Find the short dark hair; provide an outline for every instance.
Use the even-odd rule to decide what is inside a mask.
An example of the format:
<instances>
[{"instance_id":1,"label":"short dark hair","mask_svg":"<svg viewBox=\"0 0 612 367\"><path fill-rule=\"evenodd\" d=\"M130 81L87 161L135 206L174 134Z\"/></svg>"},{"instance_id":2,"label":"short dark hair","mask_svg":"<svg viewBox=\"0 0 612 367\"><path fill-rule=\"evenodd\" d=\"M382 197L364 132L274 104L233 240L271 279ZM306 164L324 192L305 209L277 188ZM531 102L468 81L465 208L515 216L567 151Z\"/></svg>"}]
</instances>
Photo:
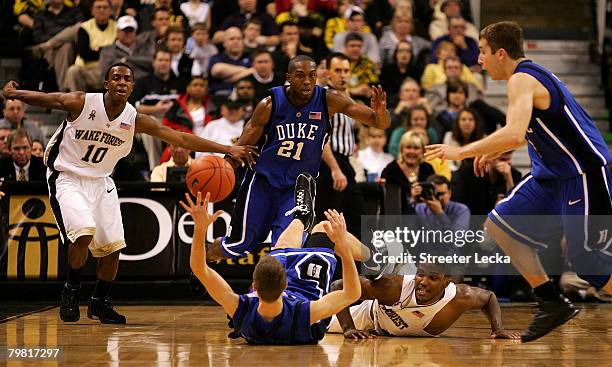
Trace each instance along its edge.
<instances>
[{"instance_id":1,"label":"short dark hair","mask_svg":"<svg viewBox=\"0 0 612 367\"><path fill-rule=\"evenodd\" d=\"M129 69L131 73L134 80L135 80L135 75L134 70L129 64L121 62L117 62L113 64L106 70L105 79L106 80L108 80L110 76L111 70L115 67L125 67Z\"/></svg>"},{"instance_id":2,"label":"short dark hair","mask_svg":"<svg viewBox=\"0 0 612 367\"><path fill-rule=\"evenodd\" d=\"M331 63L333 59L335 59L346 60L350 62L350 59L344 53L338 52L334 52L330 54L329 54L326 59L327 68L329 69L331 67Z\"/></svg>"},{"instance_id":3,"label":"short dark hair","mask_svg":"<svg viewBox=\"0 0 612 367\"><path fill-rule=\"evenodd\" d=\"M249 24L254 24L260 26L260 28L263 28L263 24L262 21L256 18L253 18L246 20L242 28L243 32Z\"/></svg>"},{"instance_id":4,"label":"short dark hair","mask_svg":"<svg viewBox=\"0 0 612 367\"><path fill-rule=\"evenodd\" d=\"M427 127L429 124L429 114L427 110L424 106L420 105L416 105L408 110L408 112L403 114L405 116L402 120L402 124L407 132L409 130L413 127L411 125L414 112L419 111L421 111L425 113L427 121Z\"/></svg>"},{"instance_id":5,"label":"short dark hair","mask_svg":"<svg viewBox=\"0 0 612 367\"><path fill-rule=\"evenodd\" d=\"M316 68L316 64L315 62L310 56L304 55L297 55L297 56L290 60L289 64L288 65L288 72L291 73L295 70L295 64L301 62L306 62L313 63Z\"/></svg>"},{"instance_id":6,"label":"short dark hair","mask_svg":"<svg viewBox=\"0 0 612 367\"><path fill-rule=\"evenodd\" d=\"M437 175L432 175L427 178L427 182L431 183L435 185L439 185L446 184L450 189L450 182L445 176Z\"/></svg>"},{"instance_id":7,"label":"short dark hair","mask_svg":"<svg viewBox=\"0 0 612 367\"><path fill-rule=\"evenodd\" d=\"M523 31L518 23L510 21L501 21L503 22L494 23L487 26L480 32L480 38L486 40L491 49L491 53L495 53L500 48L504 49L511 59L515 60L520 58L525 57L523 46Z\"/></svg>"},{"instance_id":8,"label":"short dark hair","mask_svg":"<svg viewBox=\"0 0 612 367\"><path fill-rule=\"evenodd\" d=\"M7 139L7 145L8 149L10 149L13 141L17 139L21 139L25 138L29 141L30 147L32 147L33 141L31 135L25 129L21 128L15 130L10 133Z\"/></svg>"},{"instance_id":9,"label":"short dark hair","mask_svg":"<svg viewBox=\"0 0 612 367\"><path fill-rule=\"evenodd\" d=\"M165 12L170 14L171 12L169 8L165 7L160 7L156 9L155 9L152 15L151 16L151 21L154 21L157 13L160 12Z\"/></svg>"},{"instance_id":10,"label":"short dark hair","mask_svg":"<svg viewBox=\"0 0 612 367\"><path fill-rule=\"evenodd\" d=\"M201 30L207 32L209 31L209 27L204 23L200 22L195 24L191 27L191 31L192 35L195 31Z\"/></svg>"},{"instance_id":11,"label":"short dark hair","mask_svg":"<svg viewBox=\"0 0 612 367\"><path fill-rule=\"evenodd\" d=\"M293 27L299 27L297 23L293 21L286 21L282 23L281 23L279 27L281 33L282 33L283 29L288 26Z\"/></svg>"},{"instance_id":12,"label":"short dark hair","mask_svg":"<svg viewBox=\"0 0 612 367\"><path fill-rule=\"evenodd\" d=\"M280 297L287 284L285 267L273 256L265 256L259 260L253 273L253 279L259 298L265 302L273 302Z\"/></svg>"},{"instance_id":13,"label":"short dark hair","mask_svg":"<svg viewBox=\"0 0 612 367\"><path fill-rule=\"evenodd\" d=\"M256 57L262 54L268 54L272 59L272 53L266 49L264 48L257 48L251 52L251 60L254 61Z\"/></svg>"},{"instance_id":14,"label":"short dark hair","mask_svg":"<svg viewBox=\"0 0 612 367\"><path fill-rule=\"evenodd\" d=\"M462 146L475 141L482 139L484 135L482 130L482 126L481 119L477 111L473 109L468 107L463 109L459 111L452 127L451 130L453 138ZM459 128L459 120L461 116L465 112L470 113L473 117L475 122L475 126L474 130L468 138L464 138Z\"/></svg>"},{"instance_id":15,"label":"short dark hair","mask_svg":"<svg viewBox=\"0 0 612 367\"><path fill-rule=\"evenodd\" d=\"M450 93L454 93L463 92L465 95L467 99L468 96L468 89L466 84L460 80L452 80L447 82L447 100L448 102Z\"/></svg>"},{"instance_id":16,"label":"short dark hair","mask_svg":"<svg viewBox=\"0 0 612 367\"><path fill-rule=\"evenodd\" d=\"M171 56L172 52L167 48L167 46L163 44L158 44L155 49L154 56L153 54L153 59L154 61L157 55L157 54L161 52L170 54Z\"/></svg>"},{"instance_id":17,"label":"short dark hair","mask_svg":"<svg viewBox=\"0 0 612 367\"><path fill-rule=\"evenodd\" d=\"M168 36L172 33L179 33L185 36L184 30L182 26L178 25L170 25L167 29L167 30L164 37L164 41L166 42L168 38Z\"/></svg>"},{"instance_id":18,"label":"short dark hair","mask_svg":"<svg viewBox=\"0 0 612 367\"><path fill-rule=\"evenodd\" d=\"M363 43L363 38L360 34L356 33L350 33L346 36L345 40L344 45L346 45L351 41L359 41Z\"/></svg>"}]
</instances>

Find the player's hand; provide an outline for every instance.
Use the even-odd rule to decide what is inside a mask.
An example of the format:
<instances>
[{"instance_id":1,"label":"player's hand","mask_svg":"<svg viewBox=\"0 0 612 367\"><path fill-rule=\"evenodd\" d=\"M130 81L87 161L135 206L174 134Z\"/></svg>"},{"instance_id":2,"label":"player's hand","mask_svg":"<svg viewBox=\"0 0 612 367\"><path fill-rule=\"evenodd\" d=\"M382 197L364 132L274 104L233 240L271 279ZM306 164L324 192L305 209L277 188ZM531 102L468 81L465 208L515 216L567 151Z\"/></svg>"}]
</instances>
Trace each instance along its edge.
<instances>
[{"instance_id":1,"label":"player's hand","mask_svg":"<svg viewBox=\"0 0 612 367\"><path fill-rule=\"evenodd\" d=\"M373 330L366 331L366 330L349 329L343 333L345 338L348 339L373 339L377 338L377 333Z\"/></svg>"},{"instance_id":2,"label":"player's hand","mask_svg":"<svg viewBox=\"0 0 612 367\"><path fill-rule=\"evenodd\" d=\"M241 162L241 164L246 162L251 168L255 163L255 158L259 156L256 150L256 146L246 145L244 146L229 146L229 150L227 154L229 157L237 161Z\"/></svg>"},{"instance_id":3,"label":"player's hand","mask_svg":"<svg viewBox=\"0 0 612 367\"><path fill-rule=\"evenodd\" d=\"M424 157L426 161L432 160L439 157L442 161L442 164L446 160L462 160L463 158L460 151L460 147L456 147L448 145L442 144L433 144L425 147L426 151Z\"/></svg>"},{"instance_id":4,"label":"player's hand","mask_svg":"<svg viewBox=\"0 0 612 367\"><path fill-rule=\"evenodd\" d=\"M519 339L522 337L521 336L520 332L516 331L511 331L503 329L495 331L494 330L491 334L491 338L494 339Z\"/></svg>"},{"instance_id":5,"label":"player's hand","mask_svg":"<svg viewBox=\"0 0 612 367\"><path fill-rule=\"evenodd\" d=\"M323 223L324 230L330 239L334 242L337 251L340 255L344 254L347 231L346 223L344 217L342 213L338 213L335 209L333 210L330 209L325 211L324 213L328 221Z\"/></svg>"},{"instance_id":6,"label":"player's hand","mask_svg":"<svg viewBox=\"0 0 612 367\"><path fill-rule=\"evenodd\" d=\"M371 92L372 92L371 97L371 102L370 106L378 116L387 116L387 109L386 100L387 96L385 91L383 90L382 86L379 85L372 87Z\"/></svg>"},{"instance_id":7,"label":"player's hand","mask_svg":"<svg viewBox=\"0 0 612 367\"><path fill-rule=\"evenodd\" d=\"M218 218L222 213L220 209L212 215L208 213L208 205L210 197L210 193L207 193L203 201L201 192L198 192L196 196L196 202L194 203L189 193L185 193L186 202L180 201L181 206L189 213L190 213L195 222L196 226L202 226L206 228Z\"/></svg>"},{"instance_id":8,"label":"player's hand","mask_svg":"<svg viewBox=\"0 0 612 367\"><path fill-rule=\"evenodd\" d=\"M340 169L336 169L331 171L331 175L333 180L333 189L340 192L344 190L347 186L348 182L346 177Z\"/></svg>"},{"instance_id":9,"label":"player's hand","mask_svg":"<svg viewBox=\"0 0 612 367\"><path fill-rule=\"evenodd\" d=\"M3 96L6 98L10 98L10 96L11 92L18 89L19 85L20 84L16 81L12 80L8 81L3 88Z\"/></svg>"}]
</instances>

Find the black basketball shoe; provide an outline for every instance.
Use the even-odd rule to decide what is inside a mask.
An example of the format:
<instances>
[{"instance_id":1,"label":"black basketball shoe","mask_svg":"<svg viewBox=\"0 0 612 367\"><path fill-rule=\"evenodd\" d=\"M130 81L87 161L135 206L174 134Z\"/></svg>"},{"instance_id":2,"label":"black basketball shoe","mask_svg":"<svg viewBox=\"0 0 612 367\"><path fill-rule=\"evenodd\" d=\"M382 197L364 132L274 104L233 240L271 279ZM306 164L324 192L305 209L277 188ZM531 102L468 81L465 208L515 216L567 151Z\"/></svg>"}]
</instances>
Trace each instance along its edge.
<instances>
[{"instance_id":1,"label":"black basketball shoe","mask_svg":"<svg viewBox=\"0 0 612 367\"><path fill-rule=\"evenodd\" d=\"M574 307L574 306L568 299L561 295L560 295L558 300L546 302L540 299L537 299L538 305L538 309L531 324L528 327L522 334L521 337L522 342L529 342L537 339L547 334L555 328L565 323L578 314L580 310Z\"/></svg>"},{"instance_id":2,"label":"black basketball shoe","mask_svg":"<svg viewBox=\"0 0 612 367\"><path fill-rule=\"evenodd\" d=\"M63 287L61 295L60 316L61 320L65 322L77 322L80 318L79 301L80 285L76 286L70 285L67 282Z\"/></svg>"},{"instance_id":3,"label":"black basketball shoe","mask_svg":"<svg viewBox=\"0 0 612 367\"><path fill-rule=\"evenodd\" d=\"M110 324L126 324L126 317L118 313L114 310L112 305L109 299L97 299L92 297L89 304L87 314L88 318L96 320L97 318L101 323Z\"/></svg>"},{"instance_id":4,"label":"black basketball shoe","mask_svg":"<svg viewBox=\"0 0 612 367\"><path fill-rule=\"evenodd\" d=\"M309 233L315 223L315 207L316 183L314 179L310 174L303 173L298 176L296 180L294 196L295 200L295 207L284 214L287 216L294 214L294 218L300 220L304 225L304 231Z\"/></svg>"}]
</instances>

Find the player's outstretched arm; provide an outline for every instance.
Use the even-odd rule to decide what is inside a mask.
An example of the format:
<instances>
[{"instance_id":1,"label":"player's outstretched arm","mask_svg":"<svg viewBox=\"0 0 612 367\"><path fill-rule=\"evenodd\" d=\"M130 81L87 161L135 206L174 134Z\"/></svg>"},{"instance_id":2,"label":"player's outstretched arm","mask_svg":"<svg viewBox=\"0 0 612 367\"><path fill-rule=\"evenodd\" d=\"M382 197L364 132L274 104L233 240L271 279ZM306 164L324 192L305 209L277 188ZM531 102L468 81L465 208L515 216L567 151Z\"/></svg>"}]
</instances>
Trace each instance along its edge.
<instances>
[{"instance_id":1,"label":"player's outstretched arm","mask_svg":"<svg viewBox=\"0 0 612 367\"><path fill-rule=\"evenodd\" d=\"M361 294L361 290L359 278L350 246L346 239L347 230L345 221L343 215L334 210L329 210L324 213L329 221L324 224L325 232L334 243L336 252L341 258L344 286L342 290L333 291L324 296L319 300L310 303L310 322L313 324L323 319L330 317L359 299Z\"/></svg>"},{"instance_id":2,"label":"player's outstretched arm","mask_svg":"<svg viewBox=\"0 0 612 367\"><path fill-rule=\"evenodd\" d=\"M236 144L238 146L255 146L263 134L272 112L272 102L271 97L266 97L257 104L249 121L245 125L241 135ZM231 165L236 169L238 165L238 162L232 159L228 159L226 158Z\"/></svg>"},{"instance_id":3,"label":"player's outstretched arm","mask_svg":"<svg viewBox=\"0 0 612 367\"><path fill-rule=\"evenodd\" d=\"M215 301L221 305L226 313L232 318L239 304L239 296L235 294L227 282L214 270L210 268L205 260L206 256L205 239L208 226L214 222L222 213L220 210L211 215L208 212L208 205L210 194L208 193L203 201L200 193L198 191L195 204L188 193L186 195L186 202L181 201L180 203L186 211L190 213L195 222L194 235L191 247L190 258L190 266L194 274L206 288L208 292Z\"/></svg>"},{"instance_id":4,"label":"player's outstretched arm","mask_svg":"<svg viewBox=\"0 0 612 367\"><path fill-rule=\"evenodd\" d=\"M77 118L83 108L85 101L85 93L81 92L61 93L45 93L36 91L22 90L18 89L19 85L16 81L10 80L3 88L3 97L6 99L15 99L20 100L29 105L66 111L69 112L71 119Z\"/></svg>"},{"instance_id":5,"label":"player's outstretched arm","mask_svg":"<svg viewBox=\"0 0 612 367\"><path fill-rule=\"evenodd\" d=\"M458 299L465 309L465 310L472 309L480 310L486 315L490 322L491 328L491 338L520 339L520 332L506 330L504 329L501 315L501 310L496 296L493 292L477 287L473 287L460 284L457 285Z\"/></svg>"},{"instance_id":6,"label":"player's outstretched arm","mask_svg":"<svg viewBox=\"0 0 612 367\"><path fill-rule=\"evenodd\" d=\"M510 151L524 144L526 134L531 118L534 94L539 82L534 78L524 73L517 73L510 78L508 82L508 93L509 103L506 121L506 125L492 134L482 139L461 147L453 147L442 144L437 144L426 146L425 159L428 160L438 158L445 160L462 160L468 158Z\"/></svg>"},{"instance_id":7,"label":"player's outstretched arm","mask_svg":"<svg viewBox=\"0 0 612 367\"><path fill-rule=\"evenodd\" d=\"M358 121L370 126L382 129L387 129L390 125L390 114L386 107L386 94L380 85L372 88L371 108L363 104L357 103L346 94L330 89L326 92L329 116L331 116L336 113L342 113Z\"/></svg>"},{"instance_id":8,"label":"player's outstretched arm","mask_svg":"<svg viewBox=\"0 0 612 367\"><path fill-rule=\"evenodd\" d=\"M362 276L359 277L361 289L361 293L360 300L370 300L377 299L380 303L385 305L390 304L394 304L401 294L403 276L391 275L375 280L370 280ZM350 339L360 339L375 338L377 334L374 330L358 330L350 313L350 308L347 307L336 314L339 324L343 331L345 338ZM339 279L332 283L331 288L332 291L343 289L343 280Z\"/></svg>"},{"instance_id":9,"label":"player's outstretched arm","mask_svg":"<svg viewBox=\"0 0 612 367\"><path fill-rule=\"evenodd\" d=\"M160 124L148 115L139 113L136 119L136 132L144 133L161 139L168 143L195 151L204 152L221 153L226 155L239 162L245 161L250 165L254 164L254 161L257 154L254 146L227 146L205 139L199 137L195 135L174 130L164 125Z\"/></svg>"}]
</instances>

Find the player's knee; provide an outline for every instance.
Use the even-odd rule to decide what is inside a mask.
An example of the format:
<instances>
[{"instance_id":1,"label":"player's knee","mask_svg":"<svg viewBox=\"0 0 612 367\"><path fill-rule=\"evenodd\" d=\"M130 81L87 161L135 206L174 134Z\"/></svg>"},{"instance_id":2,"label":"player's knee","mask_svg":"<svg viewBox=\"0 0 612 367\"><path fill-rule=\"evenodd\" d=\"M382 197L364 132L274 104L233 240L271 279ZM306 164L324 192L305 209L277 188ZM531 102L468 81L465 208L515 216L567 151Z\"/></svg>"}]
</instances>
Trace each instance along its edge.
<instances>
[{"instance_id":1,"label":"player's knee","mask_svg":"<svg viewBox=\"0 0 612 367\"><path fill-rule=\"evenodd\" d=\"M93 239L93 235L85 235L77 238L73 243L74 246L82 249L84 248L86 249L92 241Z\"/></svg>"},{"instance_id":2,"label":"player's knee","mask_svg":"<svg viewBox=\"0 0 612 367\"><path fill-rule=\"evenodd\" d=\"M578 276L582 279L586 281L593 286L598 289L600 289L604 287L610 280L611 275L588 275L577 273Z\"/></svg>"},{"instance_id":3,"label":"player's knee","mask_svg":"<svg viewBox=\"0 0 612 367\"><path fill-rule=\"evenodd\" d=\"M321 221L315 225L311 231L311 233L318 233L325 232L324 225L324 223L328 223L328 221Z\"/></svg>"}]
</instances>

